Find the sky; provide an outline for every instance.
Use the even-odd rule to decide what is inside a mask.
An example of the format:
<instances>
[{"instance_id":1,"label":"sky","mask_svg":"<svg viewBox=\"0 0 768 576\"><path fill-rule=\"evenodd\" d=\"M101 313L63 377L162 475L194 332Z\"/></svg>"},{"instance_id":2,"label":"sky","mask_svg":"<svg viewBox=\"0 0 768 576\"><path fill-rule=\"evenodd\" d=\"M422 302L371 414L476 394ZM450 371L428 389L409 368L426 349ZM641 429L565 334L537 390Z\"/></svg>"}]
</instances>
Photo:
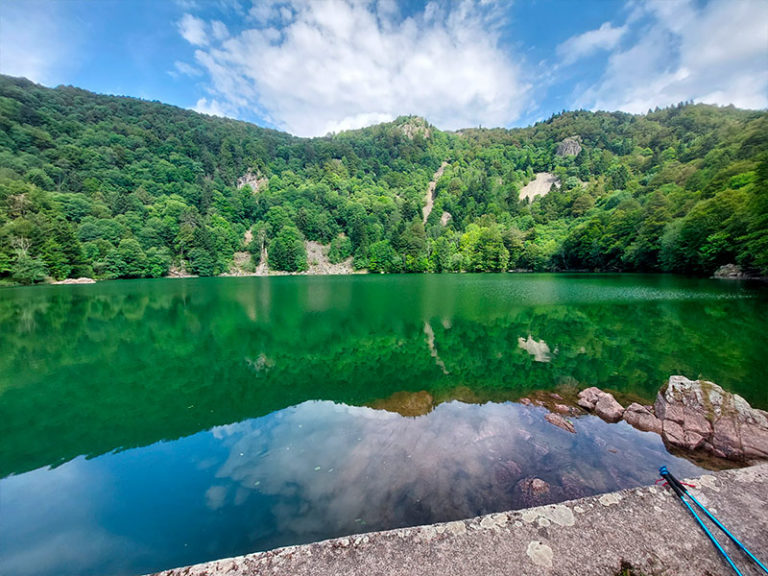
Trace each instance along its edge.
<instances>
[{"instance_id":1,"label":"sky","mask_svg":"<svg viewBox=\"0 0 768 576\"><path fill-rule=\"evenodd\" d=\"M615 110L638 113L688 100L762 110L768 107L768 0L455 0L451 1L377 0L2 0L0 7L0 73L26 77L45 86L72 85L96 92L155 100L204 113L240 119L301 136L318 136L391 120L401 115L421 115L440 129L526 126L566 109Z\"/></svg>"}]
</instances>

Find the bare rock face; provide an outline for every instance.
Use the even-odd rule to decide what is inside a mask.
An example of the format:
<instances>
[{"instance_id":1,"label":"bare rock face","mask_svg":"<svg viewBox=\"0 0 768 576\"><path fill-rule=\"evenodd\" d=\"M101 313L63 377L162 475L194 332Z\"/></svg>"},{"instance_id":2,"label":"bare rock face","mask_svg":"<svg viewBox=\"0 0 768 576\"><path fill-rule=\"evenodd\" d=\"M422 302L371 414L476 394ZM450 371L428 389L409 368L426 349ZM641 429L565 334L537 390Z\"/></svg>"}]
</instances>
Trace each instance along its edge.
<instances>
[{"instance_id":1,"label":"bare rock face","mask_svg":"<svg viewBox=\"0 0 768 576\"><path fill-rule=\"evenodd\" d=\"M649 431L662 434L662 422L653 414L649 408L637 403L632 403L624 410L623 418L626 422L635 428L644 431Z\"/></svg>"},{"instance_id":2,"label":"bare rock face","mask_svg":"<svg viewBox=\"0 0 768 576\"><path fill-rule=\"evenodd\" d=\"M556 151L557 156L576 156L581 152L582 148L580 144L580 137L578 136L566 138L558 144Z\"/></svg>"},{"instance_id":3,"label":"bare rock face","mask_svg":"<svg viewBox=\"0 0 768 576\"><path fill-rule=\"evenodd\" d=\"M236 185L238 189L249 186L254 194L265 188L268 184L268 179L258 171L255 173L250 170L241 177L237 179Z\"/></svg>"},{"instance_id":4,"label":"bare rock face","mask_svg":"<svg viewBox=\"0 0 768 576\"><path fill-rule=\"evenodd\" d=\"M423 137L425 139L429 139L431 136L431 130L427 121L423 118L414 116L406 119L401 123L399 127L402 133L407 137L412 140L418 135Z\"/></svg>"},{"instance_id":5,"label":"bare rock face","mask_svg":"<svg viewBox=\"0 0 768 576\"><path fill-rule=\"evenodd\" d=\"M93 278L81 277L74 279L70 278L63 280L54 282L51 284L62 285L69 285L88 284L92 284L96 282Z\"/></svg>"},{"instance_id":6,"label":"bare rock face","mask_svg":"<svg viewBox=\"0 0 768 576\"><path fill-rule=\"evenodd\" d=\"M723 279L738 279L746 277L740 266L733 264L727 264L722 266L721 266L716 270L714 274L714 278Z\"/></svg>"},{"instance_id":7,"label":"bare rock face","mask_svg":"<svg viewBox=\"0 0 768 576\"><path fill-rule=\"evenodd\" d=\"M612 394L603 391L595 387L591 387L581 391L578 395L578 405L585 409L594 411L599 416L603 419L609 422L617 422L621 419L625 409L615 399Z\"/></svg>"},{"instance_id":8,"label":"bare rock face","mask_svg":"<svg viewBox=\"0 0 768 576\"><path fill-rule=\"evenodd\" d=\"M701 449L730 460L768 459L768 413L752 408L741 396L725 392L719 385L703 380L692 381L682 376L671 376L666 387L659 392L654 407L656 415L662 422L662 437L667 444L690 450Z\"/></svg>"}]
</instances>

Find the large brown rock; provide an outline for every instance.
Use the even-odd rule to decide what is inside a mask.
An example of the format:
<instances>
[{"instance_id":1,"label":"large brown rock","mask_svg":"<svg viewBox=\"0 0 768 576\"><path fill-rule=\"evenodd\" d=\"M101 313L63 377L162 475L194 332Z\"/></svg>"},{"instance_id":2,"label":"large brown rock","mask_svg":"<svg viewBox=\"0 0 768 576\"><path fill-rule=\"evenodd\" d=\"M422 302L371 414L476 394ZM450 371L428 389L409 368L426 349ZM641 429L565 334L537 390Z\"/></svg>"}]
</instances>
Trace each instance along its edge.
<instances>
[{"instance_id":1,"label":"large brown rock","mask_svg":"<svg viewBox=\"0 0 768 576\"><path fill-rule=\"evenodd\" d=\"M578 397L577 404L583 408L594 411L600 417L609 422L618 422L623 415L624 409L615 399L612 394L603 391L596 387L590 387L579 392Z\"/></svg>"},{"instance_id":2,"label":"large brown rock","mask_svg":"<svg viewBox=\"0 0 768 576\"><path fill-rule=\"evenodd\" d=\"M612 394L603 392L596 404L594 410L597 415L607 422L617 422L621 419L624 412L623 406L617 401L615 399Z\"/></svg>"},{"instance_id":3,"label":"large brown rock","mask_svg":"<svg viewBox=\"0 0 768 576\"><path fill-rule=\"evenodd\" d=\"M682 376L671 376L666 387L659 392L654 407L655 413L662 423L662 438L670 445L690 450L702 449L724 458L736 460L768 459L768 413L751 407L741 396L727 392L714 383L702 380L692 381Z\"/></svg>"},{"instance_id":4,"label":"large brown rock","mask_svg":"<svg viewBox=\"0 0 768 576\"><path fill-rule=\"evenodd\" d=\"M590 387L579 392L577 404L583 408L589 410L593 410L603 391L596 387Z\"/></svg>"},{"instance_id":5,"label":"large brown rock","mask_svg":"<svg viewBox=\"0 0 768 576\"><path fill-rule=\"evenodd\" d=\"M662 430L662 421L654 415L649 408L637 403L632 403L624 410L623 418L626 422L635 428L640 430L653 432L661 434Z\"/></svg>"}]
</instances>

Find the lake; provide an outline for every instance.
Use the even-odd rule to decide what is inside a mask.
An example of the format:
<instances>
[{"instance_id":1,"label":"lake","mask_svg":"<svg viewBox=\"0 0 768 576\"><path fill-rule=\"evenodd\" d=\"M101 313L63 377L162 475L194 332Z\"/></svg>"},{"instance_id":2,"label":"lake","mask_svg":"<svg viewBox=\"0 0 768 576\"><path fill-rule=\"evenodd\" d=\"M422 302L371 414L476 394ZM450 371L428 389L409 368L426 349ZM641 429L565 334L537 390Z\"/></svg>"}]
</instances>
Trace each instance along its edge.
<instances>
[{"instance_id":1,"label":"lake","mask_svg":"<svg viewBox=\"0 0 768 576\"><path fill-rule=\"evenodd\" d=\"M524 397L553 391L566 397L592 384L614 392L620 400L651 403L659 387L673 374L710 379L761 408L768 408L768 364L765 360L768 295L766 284L682 278L673 276L510 274L176 279L107 282L91 285L0 289L0 573L22 575L133 574L352 533L455 519L651 483L664 463L680 476L699 474L701 466L667 453L659 436L586 416L573 419L576 435L545 422L546 409L516 402ZM534 498L529 488L532 477L548 483L548 493Z\"/></svg>"}]
</instances>

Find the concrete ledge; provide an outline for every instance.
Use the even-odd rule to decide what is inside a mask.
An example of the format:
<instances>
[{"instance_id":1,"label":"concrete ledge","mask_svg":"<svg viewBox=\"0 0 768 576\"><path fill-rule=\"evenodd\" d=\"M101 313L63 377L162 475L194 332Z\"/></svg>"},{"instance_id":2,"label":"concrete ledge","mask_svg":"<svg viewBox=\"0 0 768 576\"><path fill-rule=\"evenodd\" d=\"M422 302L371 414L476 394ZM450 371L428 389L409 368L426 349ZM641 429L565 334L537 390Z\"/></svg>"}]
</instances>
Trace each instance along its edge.
<instances>
[{"instance_id":1,"label":"concrete ledge","mask_svg":"<svg viewBox=\"0 0 768 576\"><path fill-rule=\"evenodd\" d=\"M468 520L339 538L313 544L290 547L161 572L162 576L324 575L484 575L579 575L614 576L627 565L643 575L695 576L733 573L674 494L664 488L651 486L524 510L495 514ZM687 481L697 487L690 492L706 506L765 564L768 559L768 463L745 468L718 472ZM762 573L729 542L726 548L745 575ZM716 530L715 535L723 542L726 538Z\"/></svg>"}]
</instances>

